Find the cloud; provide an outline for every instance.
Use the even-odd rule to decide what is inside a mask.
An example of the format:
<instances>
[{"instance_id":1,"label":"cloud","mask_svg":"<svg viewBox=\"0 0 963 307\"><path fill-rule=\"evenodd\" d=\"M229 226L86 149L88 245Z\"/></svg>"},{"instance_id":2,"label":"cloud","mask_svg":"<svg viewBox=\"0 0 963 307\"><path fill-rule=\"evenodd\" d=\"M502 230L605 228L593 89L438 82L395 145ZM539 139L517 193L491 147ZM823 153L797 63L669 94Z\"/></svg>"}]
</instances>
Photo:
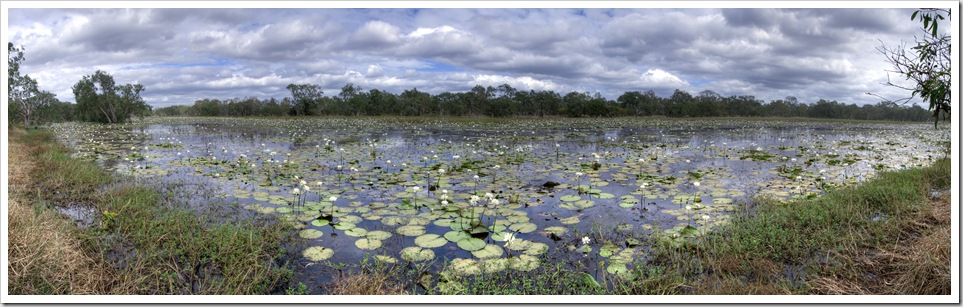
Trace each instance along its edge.
<instances>
[{"instance_id":1,"label":"cloud","mask_svg":"<svg viewBox=\"0 0 963 307\"><path fill-rule=\"evenodd\" d=\"M895 98L901 93L885 86L887 64L874 48L881 42L893 46L917 33L919 25L908 20L912 9L772 9L543 9L108 9L14 9L9 9L8 40L27 48L23 71L38 79L42 88L55 92L63 100L73 100L70 88L82 76L104 68L122 83L138 81L146 85L145 99L157 106L188 102L211 95L221 99L251 96L283 98L289 94L284 87L290 83L322 84L327 94L336 94L345 83L398 93L415 87L433 93L468 90L476 84L495 86L505 84L521 89L600 92L611 100L628 91L654 89L661 95L677 88L693 92L712 90L724 95L753 95L762 99L778 99L792 94L801 100L838 97L844 102L871 103L879 101L864 92L883 93Z\"/></svg>"}]
</instances>

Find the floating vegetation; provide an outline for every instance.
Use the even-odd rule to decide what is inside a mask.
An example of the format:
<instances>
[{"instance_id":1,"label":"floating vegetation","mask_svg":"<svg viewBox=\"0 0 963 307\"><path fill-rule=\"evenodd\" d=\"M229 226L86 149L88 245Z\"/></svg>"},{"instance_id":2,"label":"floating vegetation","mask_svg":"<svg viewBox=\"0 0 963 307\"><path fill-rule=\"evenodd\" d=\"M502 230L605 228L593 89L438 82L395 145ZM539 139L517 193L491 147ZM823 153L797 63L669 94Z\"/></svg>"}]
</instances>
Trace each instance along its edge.
<instances>
[{"instance_id":1,"label":"floating vegetation","mask_svg":"<svg viewBox=\"0 0 963 307\"><path fill-rule=\"evenodd\" d=\"M361 254L378 252L373 259L382 262L452 259L443 270L458 275L505 270L529 271L539 267L538 256L553 250L595 257L606 263L597 269L619 276L631 271L625 266L642 257L650 235L675 247L691 244L728 221L728 217L747 197L760 196L784 199L817 197L826 191L866 180L881 171L927 165L944 154L940 142L950 132L934 133L929 125L768 121L764 120L586 119L520 119L497 121L377 118L299 118L295 119L229 118L149 118L139 123L113 126L67 123L52 126L79 157L98 161L121 173L212 189L223 198L238 204L240 214L276 216L312 245L301 252L307 261L356 261ZM613 242L583 236L597 227L623 236Z\"/></svg>"}]
</instances>

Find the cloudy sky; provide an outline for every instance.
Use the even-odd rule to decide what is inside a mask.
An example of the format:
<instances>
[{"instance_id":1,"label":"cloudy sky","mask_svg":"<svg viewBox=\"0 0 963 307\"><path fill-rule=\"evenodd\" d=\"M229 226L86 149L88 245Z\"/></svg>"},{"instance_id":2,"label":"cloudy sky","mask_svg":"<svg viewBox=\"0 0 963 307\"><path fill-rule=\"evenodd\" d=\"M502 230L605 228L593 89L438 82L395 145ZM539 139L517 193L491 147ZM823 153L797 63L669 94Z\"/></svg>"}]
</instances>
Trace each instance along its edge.
<instances>
[{"instance_id":1,"label":"cloudy sky","mask_svg":"<svg viewBox=\"0 0 963 307\"><path fill-rule=\"evenodd\" d=\"M856 104L877 103L881 99L865 94L870 91L891 99L904 97L908 93L883 86L890 68L875 48L883 44L895 46L919 33L917 24L908 19L914 9L726 9L722 8L580 9L383 9L232 9L103 9L12 8L8 11L6 39L27 49L22 71L37 79L41 88L54 92L63 101L74 101L71 85L100 68L113 75L118 83L144 83L146 101L156 107L191 103L198 98L288 97L287 85L293 83L321 84L326 95L336 95L346 83L398 93L413 88L431 93L467 91L476 84L496 86L505 83L522 90L586 91L614 99L626 91L652 90L664 97L681 88L694 95L705 89L724 95L752 95L767 101L792 95L809 104L821 98Z\"/></svg>"}]
</instances>

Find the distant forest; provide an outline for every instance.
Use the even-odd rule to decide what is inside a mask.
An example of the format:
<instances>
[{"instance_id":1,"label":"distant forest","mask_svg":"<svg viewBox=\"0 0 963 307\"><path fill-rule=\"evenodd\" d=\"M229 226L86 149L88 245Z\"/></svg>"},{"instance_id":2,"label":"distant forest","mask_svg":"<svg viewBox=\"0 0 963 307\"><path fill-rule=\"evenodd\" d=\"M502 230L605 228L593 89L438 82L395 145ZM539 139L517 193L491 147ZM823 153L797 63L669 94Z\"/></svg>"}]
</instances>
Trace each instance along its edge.
<instances>
[{"instance_id":1,"label":"distant forest","mask_svg":"<svg viewBox=\"0 0 963 307\"><path fill-rule=\"evenodd\" d=\"M226 99L199 99L191 106L173 106L155 109L152 114L162 116L319 116L323 115L364 116L394 115L399 116L489 116L493 117L536 116L598 117L625 116L710 117L799 117L868 120L925 121L931 117L931 113L918 106L903 106L889 101L860 106L821 99L808 105L791 96L767 103L752 96L722 96L710 90L701 91L696 96L677 88L670 97L658 97L652 90L626 92L613 101L598 95L585 92L571 92L563 95L552 91L519 91L506 84L495 87L477 85L468 92L445 92L435 95L415 89L406 90L399 95L376 89L366 91L354 84L346 84L337 96L324 96L319 84L292 84L287 87L292 93L291 97L260 99L255 97Z\"/></svg>"}]
</instances>

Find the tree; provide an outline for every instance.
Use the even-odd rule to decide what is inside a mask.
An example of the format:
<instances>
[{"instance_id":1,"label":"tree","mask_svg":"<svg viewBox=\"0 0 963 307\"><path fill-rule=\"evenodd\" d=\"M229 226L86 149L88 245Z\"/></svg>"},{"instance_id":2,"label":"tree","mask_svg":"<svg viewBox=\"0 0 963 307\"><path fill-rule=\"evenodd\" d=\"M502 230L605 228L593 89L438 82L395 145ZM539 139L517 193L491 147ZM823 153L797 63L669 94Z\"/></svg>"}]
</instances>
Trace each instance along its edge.
<instances>
[{"instance_id":1,"label":"tree","mask_svg":"<svg viewBox=\"0 0 963 307\"><path fill-rule=\"evenodd\" d=\"M37 82L28 75L21 75L19 68L24 59L24 48L15 48L13 43L8 43L8 98L10 105L10 115L19 115L25 127L29 127L32 119L36 110L49 100L44 97L38 97L41 93L38 87Z\"/></svg>"},{"instance_id":2,"label":"tree","mask_svg":"<svg viewBox=\"0 0 963 307\"><path fill-rule=\"evenodd\" d=\"M127 121L131 115L143 116L150 112L151 107L140 97L140 93L144 91L143 85L137 84L131 84L117 85L111 75L98 69L93 75L85 76L73 86L73 91L77 104L76 108L77 116L80 120L108 123L122 123Z\"/></svg>"},{"instance_id":3,"label":"tree","mask_svg":"<svg viewBox=\"0 0 963 307\"><path fill-rule=\"evenodd\" d=\"M892 65L895 70L890 71L904 76L905 80L909 80L913 85L909 86L897 85L888 80L887 85L911 91L911 96L900 100L906 102L917 96L929 103L929 110L933 111L934 125L939 121L941 115L945 118L951 113L951 35L938 31L938 25L940 21L951 17L951 11L947 9L919 9L911 15L911 20L915 21L919 17L924 35L915 39L916 46L912 47L913 52L907 52L905 43L896 48L881 46L876 49L886 57L888 63Z\"/></svg>"},{"instance_id":4,"label":"tree","mask_svg":"<svg viewBox=\"0 0 963 307\"><path fill-rule=\"evenodd\" d=\"M287 89L291 91L292 97L294 101L294 109L295 115L317 115L317 108L323 94L323 92L320 85L312 84L288 84Z\"/></svg>"}]
</instances>

